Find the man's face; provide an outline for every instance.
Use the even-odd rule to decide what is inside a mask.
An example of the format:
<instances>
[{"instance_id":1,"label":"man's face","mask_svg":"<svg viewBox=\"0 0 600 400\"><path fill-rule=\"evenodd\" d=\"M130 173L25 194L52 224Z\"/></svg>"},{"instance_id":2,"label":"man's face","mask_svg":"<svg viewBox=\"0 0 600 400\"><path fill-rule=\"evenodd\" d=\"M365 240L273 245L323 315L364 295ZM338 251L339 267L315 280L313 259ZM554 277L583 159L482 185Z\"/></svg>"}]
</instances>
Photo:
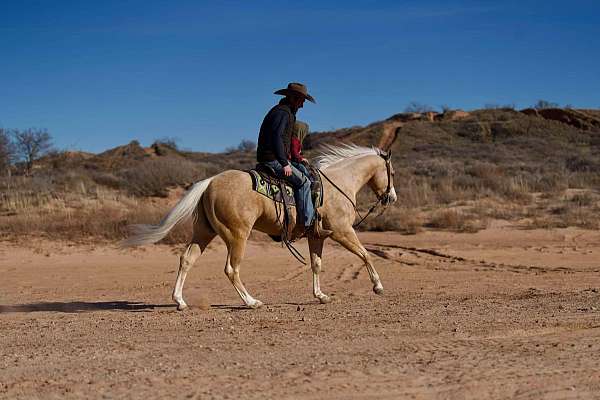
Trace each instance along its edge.
<instances>
[{"instance_id":1,"label":"man's face","mask_svg":"<svg viewBox=\"0 0 600 400\"><path fill-rule=\"evenodd\" d=\"M292 96L291 95L290 100L291 105L297 109L298 109L302 108L305 100L306 99L302 96Z\"/></svg>"}]
</instances>

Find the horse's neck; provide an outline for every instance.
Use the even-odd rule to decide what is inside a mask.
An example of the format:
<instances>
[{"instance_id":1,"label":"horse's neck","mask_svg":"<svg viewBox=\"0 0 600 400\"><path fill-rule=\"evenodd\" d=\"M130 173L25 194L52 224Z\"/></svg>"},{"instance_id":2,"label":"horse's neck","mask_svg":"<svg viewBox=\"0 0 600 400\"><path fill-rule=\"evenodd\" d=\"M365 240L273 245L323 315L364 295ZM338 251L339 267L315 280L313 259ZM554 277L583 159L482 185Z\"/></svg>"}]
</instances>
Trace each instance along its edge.
<instances>
[{"instance_id":1,"label":"horse's neck","mask_svg":"<svg viewBox=\"0 0 600 400\"><path fill-rule=\"evenodd\" d=\"M342 162L344 163L331 169L331 178L335 184L349 196L355 198L360 189L372 178L376 170L376 156L364 156L354 160L349 160ZM324 173L328 173L326 169Z\"/></svg>"}]
</instances>

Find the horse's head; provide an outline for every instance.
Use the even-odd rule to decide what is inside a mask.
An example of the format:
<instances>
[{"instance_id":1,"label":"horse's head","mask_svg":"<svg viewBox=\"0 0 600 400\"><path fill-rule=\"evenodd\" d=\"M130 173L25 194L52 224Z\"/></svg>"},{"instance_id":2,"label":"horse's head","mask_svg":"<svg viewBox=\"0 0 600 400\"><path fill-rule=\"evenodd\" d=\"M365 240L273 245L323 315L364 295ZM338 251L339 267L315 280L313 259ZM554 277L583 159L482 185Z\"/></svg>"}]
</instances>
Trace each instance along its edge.
<instances>
[{"instance_id":1,"label":"horse's head","mask_svg":"<svg viewBox=\"0 0 600 400\"><path fill-rule=\"evenodd\" d=\"M385 206L395 202L397 199L397 195L394 186L394 171L391 160L391 151L385 152L379 149L378 153L381 158L380 163L379 162L375 173L368 183L369 187L373 190L381 204Z\"/></svg>"}]
</instances>

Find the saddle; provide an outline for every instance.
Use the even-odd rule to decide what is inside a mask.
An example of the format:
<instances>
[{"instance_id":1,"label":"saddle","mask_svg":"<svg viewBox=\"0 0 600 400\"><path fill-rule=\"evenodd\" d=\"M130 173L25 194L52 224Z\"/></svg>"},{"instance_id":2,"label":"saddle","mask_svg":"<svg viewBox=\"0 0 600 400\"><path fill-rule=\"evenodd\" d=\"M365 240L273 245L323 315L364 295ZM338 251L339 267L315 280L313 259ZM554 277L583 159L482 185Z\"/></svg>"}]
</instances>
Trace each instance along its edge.
<instances>
[{"instance_id":1,"label":"saddle","mask_svg":"<svg viewBox=\"0 0 600 400\"><path fill-rule=\"evenodd\" d=\"M279 203L283 203L288 206L295 206L294 189L283 179L279 178L273 169L266 165L262 164L257 164L255 168L248 171L252 178L252 186L253 190ZM309 171L312 175L310 178L312 183L311 188L311 195L314 207L317 208L323 206L323 198L321 177L317 170L313 167L309 165Z\"/></svg>"},{"instance_id":2,"label":"saddle","mask_svg":"<svg viewBox=\"0 0 600 400\"><path fill-rule=\"evenodd\" d=\"M283 215L280 214L280 209L276 206L277 219L281 221L282 234L270 237L277 242L283 242L290 251L301 263L306 264L301 254L295 249L291 243L295 240L293 233L294 226L291 222L291 207L295 207L294 190L284 179L278 177L275 171L267 165L261 164L257 164L255 168L248 171L252 178L252 186L253 190L271 199L276 203L282 203ZM312 175L311 180L311 195L315 209L322 206L323 202L323 192L322 188L321 177L317 169L309 165L309 171ZM317 211L315 216L319 218Z\"/></svg>"}]
</instances>

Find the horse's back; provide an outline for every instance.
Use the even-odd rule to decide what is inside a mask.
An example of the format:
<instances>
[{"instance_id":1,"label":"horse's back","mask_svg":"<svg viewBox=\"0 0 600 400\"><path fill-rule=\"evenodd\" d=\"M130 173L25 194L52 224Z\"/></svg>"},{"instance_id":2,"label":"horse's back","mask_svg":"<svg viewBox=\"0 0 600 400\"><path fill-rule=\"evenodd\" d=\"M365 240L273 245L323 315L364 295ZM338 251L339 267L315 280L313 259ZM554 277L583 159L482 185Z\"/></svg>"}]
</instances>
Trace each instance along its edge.
<instances>
[{"instance_id":1,"label":"horse's back","mask_svg":"<svg viewBox=\"0 0 600 400\"><path fill-rule=\"evenodd\" d=\"M213 177L205 193L205 199L212 202L226 203L247 200L252 191L252 180L249 173L245 171L235 170L227 170Z\"/></svg>"}]
</instances>

